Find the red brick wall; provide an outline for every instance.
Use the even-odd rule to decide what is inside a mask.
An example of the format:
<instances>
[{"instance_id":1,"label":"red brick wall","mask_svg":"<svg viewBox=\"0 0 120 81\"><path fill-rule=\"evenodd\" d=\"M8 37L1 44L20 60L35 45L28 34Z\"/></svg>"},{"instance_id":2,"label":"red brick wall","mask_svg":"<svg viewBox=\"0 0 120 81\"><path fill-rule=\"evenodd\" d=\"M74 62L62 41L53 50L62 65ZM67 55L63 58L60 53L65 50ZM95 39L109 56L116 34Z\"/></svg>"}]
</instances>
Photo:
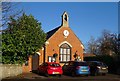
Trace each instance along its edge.
<instances>
[{"instance_id":1,"label":"red brick wall","mask_svg":"<svg viewBox=\"0 0 120 81\"><path fill-rule=\"evenodd\" d=\"M82 61L83 59L83 48L81 47L81 43L79 39L77 37L69 27L62 27L52 36L50 36L52 37L48 39L49 44L46 46L46 58L45 56L47 62L48 60L48 56L52 56L55 52L58 53L58 59L57 57L56 61L59 62L59 44L60 44L65 41L69 42L72 46L71 52L72 54L72 60L74 60L74 57L73 56L76 51L77 51L78 54L80 54ZM63 32L64 30L68 30L69 32L69 36L66 38L64 37Z\"/></svg>"},{"instance_id":2,"label":"red brick wall","mask_svg":"<svg viewBox=\"0 0 120 81\"><path fill-rule=\"evenodd\" d=\"M23 63L22 70L23 73L30 72L32 68L32 56L30 56L28 61L28 65L27 66L24 64Z\"/></svg>"}]
</instances>

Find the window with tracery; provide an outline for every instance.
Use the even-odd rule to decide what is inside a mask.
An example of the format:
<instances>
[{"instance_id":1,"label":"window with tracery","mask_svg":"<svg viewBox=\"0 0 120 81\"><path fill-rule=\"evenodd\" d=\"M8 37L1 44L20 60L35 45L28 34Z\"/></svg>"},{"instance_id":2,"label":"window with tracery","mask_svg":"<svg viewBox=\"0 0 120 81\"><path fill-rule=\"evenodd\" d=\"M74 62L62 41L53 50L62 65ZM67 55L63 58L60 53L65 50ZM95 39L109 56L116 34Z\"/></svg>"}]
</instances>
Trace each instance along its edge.
<instances>
[{"instance_id":1,"label":"window with tracery","mask_svg":"<svg viewBox=\"0 0 120 81\"><path fill-rule=\"evenodd\" d=\"M61 45L60 48L60 56L59 59L60 57L60 62L67 62L71 60L71 47L66 43L65 43Z\"/></svg>"}]
</instances>

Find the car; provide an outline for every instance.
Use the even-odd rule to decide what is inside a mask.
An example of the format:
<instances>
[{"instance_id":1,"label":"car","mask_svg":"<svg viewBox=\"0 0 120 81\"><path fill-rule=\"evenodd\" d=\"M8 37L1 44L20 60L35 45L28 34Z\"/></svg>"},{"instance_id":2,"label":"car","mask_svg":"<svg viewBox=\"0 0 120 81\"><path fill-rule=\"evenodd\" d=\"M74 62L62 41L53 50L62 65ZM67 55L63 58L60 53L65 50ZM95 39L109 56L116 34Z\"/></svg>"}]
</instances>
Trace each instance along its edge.
<instances>
[{"instance_id":1,"label":"car","mask_svg":"<svg viewBox=\"0 0 120 81\"><path fill-rule=\"evenodd\" d=\"M55 62L44 62L46 63L42 63L38 68L38 73L41 74L46 74L44 75L48 77L50 75L57 75L61 76L63 73L63 72L62 68L60 64Z\"/></svg>"},{"instance_id":2,"label":"car","mask_svg":"<svg viewBox=\"0 0 120 81\"><path fill-rule=\"evenodd\" d=\"M93 76L97 75L101 75L99 74L106 75L108 72L108 67L105 63L98 61L87 61L87 62L90 67L90 75L95 75Z\"/></svg>"},{"instance_id":3,"label":"car","mask_svg":"<svg viewBox=\"0 0 120 81\"><path fill-rule=\"evenodd\" d=\"M90 68L85 61L69 61L69 62L64 64L62 68L63 69L63 73L66 74L71 74L73 76L80 75L84 75L88 76L90 74L90 70L89 72Z\"/></svg>"}]
</instances>

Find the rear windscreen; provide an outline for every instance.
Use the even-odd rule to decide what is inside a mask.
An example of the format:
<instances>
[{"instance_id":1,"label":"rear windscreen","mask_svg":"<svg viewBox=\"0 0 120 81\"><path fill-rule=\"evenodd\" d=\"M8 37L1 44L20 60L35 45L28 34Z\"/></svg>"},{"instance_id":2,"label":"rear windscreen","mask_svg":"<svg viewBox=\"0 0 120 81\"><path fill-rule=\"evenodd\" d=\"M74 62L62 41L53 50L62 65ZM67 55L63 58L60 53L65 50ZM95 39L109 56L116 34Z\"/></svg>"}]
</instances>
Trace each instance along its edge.
<instances>
[{"instance_id":1,"label":"rear windscreen","mask_svg":"<svg viewBox=\"0 0 120 81\"><path fill-rule=\"evenodd\" d=\"M74 65L77 66L87 66L89 65L85 62L75 62Z\"/></svg>"},{"instance_id":2,"label":"rear windscreen","mask_svg":"<svg viewBox=\"0 0 120 81\"><path fill-rule=\"evenodd\" d=\"M50 64L50 66L55 67L59 67L61 65L59 64Z\"/></svg>"}]
</instances>

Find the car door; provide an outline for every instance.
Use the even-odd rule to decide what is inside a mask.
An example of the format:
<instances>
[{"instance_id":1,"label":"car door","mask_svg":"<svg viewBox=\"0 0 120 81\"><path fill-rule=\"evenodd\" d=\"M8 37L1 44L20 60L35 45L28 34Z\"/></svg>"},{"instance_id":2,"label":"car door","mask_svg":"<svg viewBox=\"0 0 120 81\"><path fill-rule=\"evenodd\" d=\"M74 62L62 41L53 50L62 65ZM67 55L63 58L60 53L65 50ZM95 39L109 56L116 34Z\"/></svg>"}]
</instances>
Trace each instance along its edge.
<instances>
[{"instance_id":1,"label":"car door","mask_svg":"<svg viewBox=\"0 0 120 81\"><path fill-rule=\"evenodd\" d=\"M44 65L44 63L40 65L39 71L42 73L43 73Z\"/></svg>"},{"instance_id":2,"label":"car door","mask_svg":"<svg viewBox=\"0 0 120 81\"><path fill-rule=\"evenodd\" d=\"M39 65L38 70L38 72L42 73L41 72L41 65Z\"/></svg>"},{"instance_id":3,"label":"car door","mask_svg":"<svg viewBox=\"0 0 120 81\"><path fill-rule=\"evenodd\" d=\"M67 71L68 63L65 63L62 68L64 73L68 72Z\"/></svg>"},{"instance_id":4,"label":"car door","mask_svg":"<svg viewBox=\"0 0 120 81\"><path fill-rule=\"evenodd\" d=\"M44 64L42 68L43 73L46 73L47 71L48 63L44 63Z\"/></svg>"},{"instance_id":5,"label":"car door","mask_svg":"<svg viewBox=\"0 0 120 81\"><path fill-rule=\"evenodd\" d=\"M74 62L69 62L68 67L67 65L67 69L66 67L68 73L72 73L72 72L74 68L74 64L73 66Z\"/></svg>"}]
</instances>

